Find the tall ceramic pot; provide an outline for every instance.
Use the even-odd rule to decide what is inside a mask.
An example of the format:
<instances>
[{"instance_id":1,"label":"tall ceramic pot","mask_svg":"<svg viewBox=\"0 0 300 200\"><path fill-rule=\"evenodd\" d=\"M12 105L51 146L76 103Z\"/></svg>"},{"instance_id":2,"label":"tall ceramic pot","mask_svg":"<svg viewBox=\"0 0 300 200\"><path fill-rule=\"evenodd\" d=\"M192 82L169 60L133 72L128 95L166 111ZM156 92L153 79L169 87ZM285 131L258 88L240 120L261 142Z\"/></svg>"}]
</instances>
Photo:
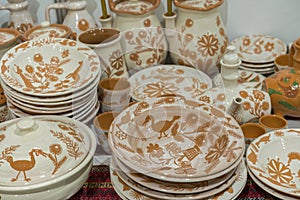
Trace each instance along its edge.
<instances>
[{"instance_id":1,"label":"tall ceramic pot","mask_svg":"<svg viewBox=\"0 0 300 200\"><path fill-rule=\"evenodd\" d=\"M225 52L228 45L228 39L222 19L219 11L219 7L223 2L223 0L202 1L180 0L173 0L176 7L176 11L173 16L167 16L165 13L164 17L166 24L166 30L168 37L170 55L173 62L177 64L185 65L194 67L206 73L212 77L218 70L219 61Z\"/></svg>"},{"instance_id":2,"label":"tall ceramic pot","mask_svg":"<svg viewBox=\"0 0 300 200\"><path fill-rule=\"evenodd\" d=\"M129 74L132 74L144 68L164 63L167 53L168 47L166 38L161 24L158 18L155 14L155 9L160 5L160 0L109 0L110 10L116 14L114 20L108 19L101 19L100 20L103 26L111 26L120 30L122 34L121 43L127 66L128 66ZM110 23L106 23L109 20Z\"/></svg>"},{"instance_id":3,"label":"tall ceramic pot","mask_svg":"<svg viewBox=\"0 0 300 200\"><path fill-rule=\"evenodd\" d=\"M10 17L8 27L11 28L15 29L20 32L23 33L33 27L35 23L28 9L28 2L25 0L7 0L8 2L8 4L4 5L0 5L0 10L6 10L10 11Z\"/></svg>"}]
</instances>

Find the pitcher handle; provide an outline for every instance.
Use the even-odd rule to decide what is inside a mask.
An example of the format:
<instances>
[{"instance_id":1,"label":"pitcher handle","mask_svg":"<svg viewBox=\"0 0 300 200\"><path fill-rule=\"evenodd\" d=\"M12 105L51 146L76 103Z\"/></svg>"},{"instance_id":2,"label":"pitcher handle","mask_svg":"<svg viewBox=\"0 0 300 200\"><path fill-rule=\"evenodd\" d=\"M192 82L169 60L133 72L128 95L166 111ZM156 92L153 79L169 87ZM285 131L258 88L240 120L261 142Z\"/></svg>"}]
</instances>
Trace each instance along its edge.
<instances>
[{"instance_id":1,"label":"pitcher handle","mask_svg":"<svg viewBox=\"0 0 300 200\"><path fill-rule=\"evenodd\" d=\"M63 2L61 3L57 3L51 4L46 7L46 13L45 11L46 16L45 17L47 22L48 20L50 23L50 13L51 9L63 9L67 8L67 2Z\"/></svg>"}]
</instances>

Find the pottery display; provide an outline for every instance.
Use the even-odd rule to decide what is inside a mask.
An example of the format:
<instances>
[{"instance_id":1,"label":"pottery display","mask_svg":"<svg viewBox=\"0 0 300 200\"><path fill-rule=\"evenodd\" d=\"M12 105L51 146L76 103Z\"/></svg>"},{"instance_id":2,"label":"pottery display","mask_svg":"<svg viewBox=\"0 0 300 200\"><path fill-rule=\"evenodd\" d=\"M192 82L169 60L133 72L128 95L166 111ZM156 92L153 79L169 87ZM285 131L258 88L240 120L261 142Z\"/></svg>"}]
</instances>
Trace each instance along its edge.
<instances>
[{"instance_id":1,"label":"pottery display","mask_svg":"<svg viewBox=\"0 0 300 200\"><path fill-rule=\"evenodd\" d=\"M177 11L171 16L164 15L166 26L166 34L168 39L170 56L173 62L177 64L191 66L206 73L212 77L214 75L218 72L218 65L221 58L225 52L228 44L229 43L224 24L220 15L218 7L223 3L223 0L214 0L207 3L207 1L179 0L173 0Z\"/></svg>"},{"instance_id":2,"label":"pottery display","mask_svg":"<svg viewBox=\"0 0 300 200\"><path fill-rule=\"evenodd\" d=\"M29 40L36 39L40 39L49 37L64 38L68 38L70 37L72 32L70 28L68 26L61 24L51 24L47 21L43 22L42 21L41 25L35 26L32 28L24 32L22 39L27 41Z\"/></svg>"},{"instance_id":3,"label":"pottery display","mask_svg":"<svg viewBox=\"0 0 300 200\"><path fill-rule=\"evenodd\" d=\"M110 28L94 28L83 32L78 36L78 40L93 49L99 57L101 62L102 74L101 79L110 78L123 78L127 79L129 77L125 60L121 46L121 34L118 29Z\"/></svg>"},{"instance_id":4,"label":"pottery display","mask_svg":"<svg viewBox=\"0 0 300 200\"><path fill-rule=\"evenodd\" d=\"M291 49L289 55L290 56L288 66L291 67L277 72L273 75L265 79L265 85L264 89L268 92L271 98L272 105L273 111L276 115L287 116L300 117L300 93L299 95L300 90L299 86L300 82L300 39L294 41Z\"/></svg>"},{"instance_id":5,"label":"pottery display","mask_svg":"<svg viewBox=\"0 0 300 200\"><path fill-rule=\"evenodd\" d=\"M93 132L87 126L80 122L66 117L50 116L32 116L30 117L16 119L1 123L1 148L0 166L1 182L0 191L2 199L54 199L64 199L68 198L77 192L81 187L88 177L91 168L93 155L96 149L96 139Z\"/></svg>"},{"instance_id":6,"label":"pottery display","mask_svg":"<svg viewBox=\"0 0 300 200\"><path fill-rule=\"evenodd\" d=\"M105 19L101 18L99 19L103 26L111 26L118 29L122 32L122 36L121 43L126 62L130 75L144 68L158 64L164 63L167 55L168 47L165 35L161 24L155 13L155 9L159 6L161 0L143 0L139 1L135 0L108 0L110 9L115 15L112 21L112 15Z\"/></svg>"},{"instance_id":7,"label":"pottery display","mask_svg":"<svg viewBox=\"0 0 300 200\"><path fill-rule=\"evenodd\" d=\"M46 11L46 20L50 22L50 11L53 9L65 9L67 10L67 14L63 20L63 24L71 28L72 32L73 30L72 38L75 39L77 38L78 34L91 28L93 28L97 27L97 25L92 15L86 10L87 2L84 0L69 0L65 2L51 4L47 6Z\"/></svg>"},{"instance_id":8,"label":"pottery display","mask_svg":"<svg viewBox=\"0 0 300 200\"><path fill-rule=\"evenodd\" d=\"M0 10L8 10L10 13L10 17L8 25L9 28L11 28L15 29L20 32L23 33L31 28L35 25L35 21L34 21L32 16L28 9L28 1L24 0L7 0L8 4L4 5L0 5Z\"/></svg>"}]
</instances>

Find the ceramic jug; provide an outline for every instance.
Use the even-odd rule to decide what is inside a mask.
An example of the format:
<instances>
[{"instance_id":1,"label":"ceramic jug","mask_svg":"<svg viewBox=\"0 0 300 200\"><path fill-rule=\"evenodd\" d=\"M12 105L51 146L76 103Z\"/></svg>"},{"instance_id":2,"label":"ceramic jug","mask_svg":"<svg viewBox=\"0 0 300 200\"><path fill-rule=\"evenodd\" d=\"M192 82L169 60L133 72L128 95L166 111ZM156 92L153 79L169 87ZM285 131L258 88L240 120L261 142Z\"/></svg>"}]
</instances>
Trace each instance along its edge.
<instances>
[{"instance_id":1,"label":"ceramic jug","mask_svg":"<svg viewBox=\"0 0 300 200\"><path fill-rule=\"evenodd\" d=\"M248 88L238 83L239 75L238 68L241 63L241 61L235 52L235 46L227 46L227 52L224 56L220 61L221 67L221 75L223 84L208 90L204 94L200 96L199 100L205 101L214 105L225 111L234 117L236 121L240 124L251 122L258 122L259 118L264 115L267 115L271 113L271 102L269 94L267 92L253 88Z\"/></svg>"},{"instance_id":2,"label":"ceramic jug","mask_svg":"<svg viewBox=\"0 0 300 200\"><path fill-rule=\"evenodd\" d=\"M8 4L4 5L0 5L0 10L9 10L10 12L10 17L8 25L9 28L13 28L20 32L21 33L23 33L31 28L35 25L35 23L28 9L28 2L25 0L7 0Z\"/></svg>"},{"instance_id":3,"label":"ceramic jug","mask_svg":"<svg viewBox=\"0 0 300 200\"><path fill-rule=\"evenodd\" d=\"M276 72L275 74L265 79L265 83L264 88L270 95L272 104L273 112L278 115L287 116L300 117L300 38L293 42L292 48L290 49L289 56L289 68Z\"/></svg>"},{"instance_id":4,"label":"ceramic jug","mask_svg":"<svg viewBox=\"0 0 300 200\"><path fill-rule=\"evenodd\" d=\"M123 51L130 75L144 68L159 64L164 63L167 53L168 48L166 38L161 24L155 13L155 9L159 6L161 0L108 0L110 9L115 14L113 21L111 16L107 19L100 18L100 21L104 27L111 26L120 30L122 34L121 44Z\"/></svg>"},{"instance_id":5,"label":"ceramic jug","mask_svg":"<svg viewBox=\"0 0 300 200\"><path fill-rule=\"evenodd\" d=\"M228 44L228 39L222 19L219 11L219 7L223 2L223 0L200 1L190 0L174 0L175 12L170 16L166 14L163 16L165 20L167 36L169 44L169 51L173 63L194 67L206 73L211 77L217 73L219 68L217 67L221 58L225 52Z\"/></svg>"},{"instance_id":6,"label":"ceramic jug","mask_svg":"<svg viewBox=\"0 0 300 200\"><path fill-rule=\"evenodd\" d=\"M67 14L64 19L63 24L70 27L73 32L73 37L71 38L76 39L77 35L91 28L93 28L97 27L97 25L93 17L89 13L86 9L87 3L85 0L69 0L66 2L50 4L46 9L46 20L50 22L50 13L51 9L67 9Z\"/></svg>"}]
</instances>

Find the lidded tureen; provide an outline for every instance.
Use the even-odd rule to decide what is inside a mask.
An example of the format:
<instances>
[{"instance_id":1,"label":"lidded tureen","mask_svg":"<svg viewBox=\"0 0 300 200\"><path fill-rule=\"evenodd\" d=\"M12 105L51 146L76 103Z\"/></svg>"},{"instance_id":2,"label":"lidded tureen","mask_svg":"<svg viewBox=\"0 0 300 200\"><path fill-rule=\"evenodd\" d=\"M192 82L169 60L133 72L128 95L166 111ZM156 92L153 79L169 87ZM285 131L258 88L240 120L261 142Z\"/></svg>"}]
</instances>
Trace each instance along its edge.
<instances>
[{"instance_id":1,"label":"lidded tureen","mask_svg":"<svg viewBox=\"0 0 300 200\"><path fill-rule=\"evenodd\" d=\"M93 132L87 126L80 122L66 117L51 116L46 115L44 116L35 116L7 121L1 124L0 129L0 178L1 176L0 192L2 199L65 199L76 193L81 187L87 178L92 165L92 160L96 147L96 140Z\"/></svg>"}]
</instances>

